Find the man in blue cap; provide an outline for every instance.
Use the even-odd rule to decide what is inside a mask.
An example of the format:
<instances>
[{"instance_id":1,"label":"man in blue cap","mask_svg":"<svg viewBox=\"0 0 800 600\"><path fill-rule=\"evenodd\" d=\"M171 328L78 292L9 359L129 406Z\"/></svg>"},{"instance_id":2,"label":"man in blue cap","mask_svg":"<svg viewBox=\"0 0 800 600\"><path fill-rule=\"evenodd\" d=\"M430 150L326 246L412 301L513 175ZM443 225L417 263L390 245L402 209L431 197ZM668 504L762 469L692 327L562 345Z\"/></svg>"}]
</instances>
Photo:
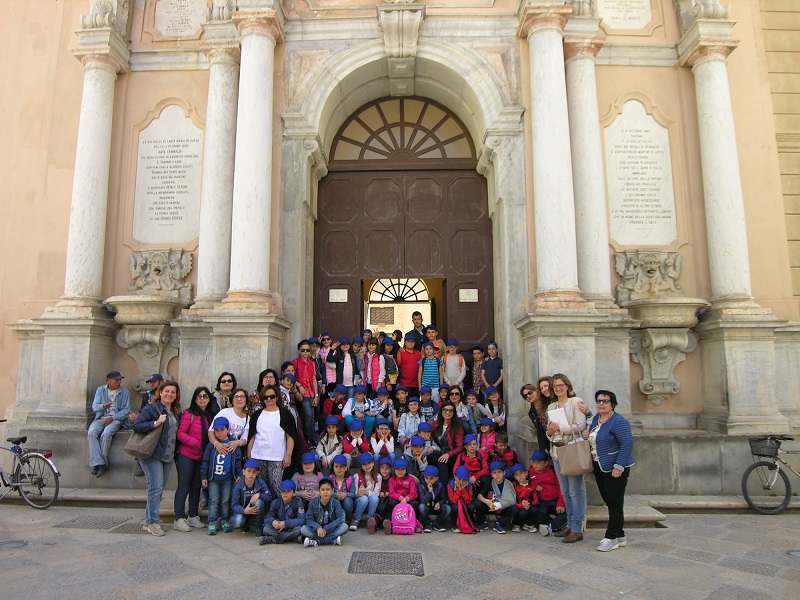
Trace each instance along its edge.
<instances>
[{"instance_id":1,"label":"man in blue cap","mask_svg":"<svg viewBox=\"0 0 800 600\"><path fill-rule=\"evenodd\" d=\"M88 429L89 466L92 474L97 477L101 477L108 469L108 457L113 436L130 420L130 396L128 390L121 386L123 375L118 371L112 371L107 374L105 385L99 387L96 391L92 405L92 409L95 413L94 418Z\"/></svg>"}]
</instances>

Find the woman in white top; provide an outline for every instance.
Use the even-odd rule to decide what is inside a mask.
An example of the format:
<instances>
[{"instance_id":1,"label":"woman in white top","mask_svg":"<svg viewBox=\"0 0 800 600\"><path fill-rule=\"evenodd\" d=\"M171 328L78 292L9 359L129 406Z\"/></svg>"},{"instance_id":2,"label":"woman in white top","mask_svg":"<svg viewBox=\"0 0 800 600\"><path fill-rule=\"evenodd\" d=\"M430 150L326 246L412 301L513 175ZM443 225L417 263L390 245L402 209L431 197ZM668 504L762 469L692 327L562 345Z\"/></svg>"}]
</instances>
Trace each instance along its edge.
<instances>
[{"instance_id":1,"label":"woman in white top","mask_svg":"<svg viewBox=\"0 0 800 600\"><path fill-rule=\"evenodd\" d=\"M560 471L557 449L577 439L582 439L582 433L586 429L588 409L584 401L576 396L571 383L566 375L559 373L552 376L553 388L556 398L547 408L549 420L546 431L547 437L551 443L551 455L564 500L567 514L567 527L556 533L556 537L562 537L563 543L572 543L583 540L583 524L585 520L587 503L584 476L563 476ZM566 420L563 430L552 413L559 409L563 409Z\"/></svg>"},{"instance_id":2,"label":"woman in white top","mask_svg":"<svg viewBox=\"0 0 800 600\"><path fill-rule=\"evenodd\" d=\"M288 410L279 405L280 391L276 385L268 385L261 390L261 397L263 408L254 413L250 419L248 435L248 455L259 462L259 474L267 484L274 498L280 497L280 487L283 480L288 479L300 469L300 446L297 442L297 430L295 418Z\"/></svg>"}]
</instances>

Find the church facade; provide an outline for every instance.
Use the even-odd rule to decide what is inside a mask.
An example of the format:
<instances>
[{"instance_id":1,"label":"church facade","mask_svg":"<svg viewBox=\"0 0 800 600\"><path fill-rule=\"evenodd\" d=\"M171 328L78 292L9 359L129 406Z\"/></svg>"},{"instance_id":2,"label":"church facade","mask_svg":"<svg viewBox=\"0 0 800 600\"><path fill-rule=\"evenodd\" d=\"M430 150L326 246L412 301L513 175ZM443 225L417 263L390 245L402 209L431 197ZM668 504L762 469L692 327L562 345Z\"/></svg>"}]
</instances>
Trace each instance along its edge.
<instances>
[{"instance_id":1,"label":"church facade","mask_svg":"<svg viewBox=\"0 0 800 600\"><path fill-rule=\"evenodd\" d=\"M792 100L800 90L782 32L800 29L800 11L780 0L468 0L367 2L356 0L64 0L51 8L14 0L4 30L6 92L0 100L8 121L2 169L8 183L2 312L8 326L1 337L3 403L10 426L38 436L84 432L87 403L109 369L120 369L133 390L153 371L179 380L185 395L229 369L246 388L255 387L258 372L295 356L295 342L323 330L350 337L366 325L411 327L392 313L411 300L424 305L444 336L459 338L461 351L496 340L503 358L511 440L522 450L535 441L518 388L542 375L563 372L587 401L598 388L614 389L641 442L639 491L732 493L747 455L746 435L791 431L800 424L800 337L794 211L796 136L800 129ZM697 470L715 477L698 482Z\"/></svg>"}]
</instances>

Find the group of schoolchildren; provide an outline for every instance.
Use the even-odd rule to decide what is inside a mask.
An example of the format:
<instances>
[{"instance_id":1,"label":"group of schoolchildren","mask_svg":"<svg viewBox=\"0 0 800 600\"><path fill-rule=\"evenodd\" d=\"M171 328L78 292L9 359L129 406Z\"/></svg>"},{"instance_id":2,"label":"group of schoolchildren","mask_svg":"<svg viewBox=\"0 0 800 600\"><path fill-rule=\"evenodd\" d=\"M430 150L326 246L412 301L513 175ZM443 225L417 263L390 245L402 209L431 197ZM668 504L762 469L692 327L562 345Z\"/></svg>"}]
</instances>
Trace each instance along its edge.
<instances>
[{"instance_id":1,"label":"group of schoolchildren","mask_svg":"<svg viewBox=\"0 0 800 600\"><path fill-rule=\"evenodd\" d=\"M396 442L389 419L376 418L374 434L368 436L362 419L350 419L345 436L340 435L340 418L330 415L315 451L302 454L302 471L280 485L280 497L274 497L259 475L259 463L251 458L242 465L239 453L219 454L210 442L204 452L201 468L202 485L208 490L208 534L238 530L255 532L261 545L297 541L308 547L341 543L342 535L357 530L364 520L370 535L381 526L387 534L408 534L451 530L462 533L475 533L489 528L488 515L494 515L494 530L498 533L528 531L547 536L565 526L564 501L546 450L535 450L527 467L519 462L516 452L509 447L507 433L493 431L493 421L482 423L479 432L465 435L463 452L457 456L451 478L446 463L426 459L437 450L431 438L431 422L421 419L399 428ZM230 440L227 418L219 416L213 420L213 436L222 443ZM409 398L409 410L402 416L415 415L417 398Z\"/></svg>"}]
</instances>

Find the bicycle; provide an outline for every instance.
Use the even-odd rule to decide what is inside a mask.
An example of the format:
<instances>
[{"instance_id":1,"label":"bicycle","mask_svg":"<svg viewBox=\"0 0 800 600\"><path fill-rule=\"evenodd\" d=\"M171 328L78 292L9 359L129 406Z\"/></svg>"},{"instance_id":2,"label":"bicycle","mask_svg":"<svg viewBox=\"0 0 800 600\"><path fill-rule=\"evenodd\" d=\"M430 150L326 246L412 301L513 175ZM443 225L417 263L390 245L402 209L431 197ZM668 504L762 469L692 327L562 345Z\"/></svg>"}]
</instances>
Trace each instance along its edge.
<instances>
[{"instance_id":1,"label":"bicycle","mask_svg":"<svg viewBox=\"0 0 800 600\"><path fill-rule=\"evenodd\" d=\"M36 509L47 509L58 499L60 473L54 463L50 460L53 454L52 450L44 450L22 447L27 441L27 436L6 438L11 447L0 445L0 449L10 452L13 456L13 465L10 473L6 472L0 464L0 484L7 489L0 494L0 501L12 491L16 490L24 502Z\"/></svg>"},{"instance_id":2,"label":"bicycle","mask_svg":"<svg viewBox=\"0 0 800 600\"><path fill-rule=\"evenodd\" d=\"M748 439L755 462L747 467L742 475L741 486L743 496L750 507L755 511L761 514L770 515L778 514L784 511L789 504L792 492L789 480L781 465L800 478L800 473L791 466L781 455L798 455L800 451L789 451L781 449L781 443L785 441L791 441L795 438L787 436L766 436Z\"/></svg>"}]
</instances>

